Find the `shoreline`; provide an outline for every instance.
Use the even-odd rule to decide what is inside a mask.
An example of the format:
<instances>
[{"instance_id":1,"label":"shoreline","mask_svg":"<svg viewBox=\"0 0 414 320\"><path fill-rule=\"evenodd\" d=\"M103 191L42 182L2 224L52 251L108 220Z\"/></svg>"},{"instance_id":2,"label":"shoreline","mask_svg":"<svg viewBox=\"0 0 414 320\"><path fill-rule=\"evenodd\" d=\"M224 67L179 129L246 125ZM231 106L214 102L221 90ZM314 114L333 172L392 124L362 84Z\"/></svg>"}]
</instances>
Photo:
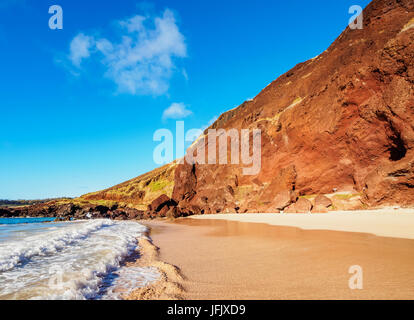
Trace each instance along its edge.
<instances>
[{"instance_id":1,"label":"shoreline","mask_svg":"<svg viewBox=\"0 0 414 320\"><path fill-rule=\"evenodd\" d=\"M125 296L122 296L123 300L182 300L182 297L184 290L181 284L183 279L179 269L175 266L161 261L159 257L159 248L155 246L150 238L151 228L146 225L145 226L148 230L145 235L145 236L138 239L138 244L139 256L134 262L127 264L127 267L152 267L156 269L160 275L160 279L154 281L143 287L134 289ZM138 222L143 225L145 223Z\"/></svg>"},{"instance_id":2,"label":"shoreline","mask_svg":"<svg viewBox=\"0 0 414 320\"><path fill-rule=\"evenodd\" d=\"M414 209L390 208L383 208L381 209L346 211L333 211L323 214L276 214L272 213L234 214L222 214L193 216L187 217L191 219L208 220L219 220L236 221L250 223L263 223L277 226L296 227L305 230L325 230L346 232L359 233L366 233L381 237L386 237L408 239L414 239Z\"/></svg>"},{"instance_id":3,"label":"shoreline","mask_svg":"<svg viewBox=\"0 0 414 320\"><path fill-rule=\"evenodd\" d=\"M398 237L383 237L368 233L328 230L333 227L329 223L324 225L325 230L318 229L308 223L303 222L305 229L285 225L279 226L259 221L257 217L264 219L266 215L255 214L235 215L222 214L179 218L174 221L160 220L139 222L151 229L151 243L160 249L157 254L157 259L163 263L173 266L180 276L175 282L181 290L179 299L207 300L262 299L266 300L325 299L414 299L414 276L411 271L414 267L414 240L404 238L405 233L398 229L393 231ZM360 265L364 272L364 290L351 290L348 285L349 277L349 266ZM161 290L165 282L160 281L145 288L150 294L143 295L144 299L156 299L161 296L157 290ZM384 228L375 223L377 216L365 217L365 213L358 212L371 222L374 228ZM307 215L294 215L297 219L307 221ZM312 215L319 220L326 220L326 215ZM138 294L127 298L134 299L142 299L142 295ZM273 217L284 216L273 213ZM335 218L336 223L343 221Z\"/></svg>"}]
</instances>

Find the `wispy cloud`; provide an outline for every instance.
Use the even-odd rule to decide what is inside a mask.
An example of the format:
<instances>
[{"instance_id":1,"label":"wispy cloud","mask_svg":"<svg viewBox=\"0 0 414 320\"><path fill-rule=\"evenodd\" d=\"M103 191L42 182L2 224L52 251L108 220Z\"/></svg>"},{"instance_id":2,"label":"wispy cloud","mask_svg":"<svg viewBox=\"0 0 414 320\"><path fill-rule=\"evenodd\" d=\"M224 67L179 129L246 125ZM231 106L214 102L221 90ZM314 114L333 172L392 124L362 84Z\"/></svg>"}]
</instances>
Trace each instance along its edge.
<instances>
[{"instance_id":1,"label":"wispy cloud","mask_svg":"<svg viewBox=\"0 0 414 320\"><path fill-rule=\"evenodd\" d=\"M80 33L71 41L69 58L74 66L79 67L83 59L89 58L91 53L90 51L91 49L94 45L94 39L91 37L87 36L82 33Z\"/></svg>"},{"instance_id":2,"label":"wispy cloud","mask_svg":"<svg viewBox=\"0 0 414 320\"><path fill-rule=\"evenodd\" d=\"M136 95L143 94L162 95L168 91L170 78L175 70L175 59L187 57L187 49L184 37L178 27L172 10L166 9L161 16L151 17L138 15L118 22L121 32L119 41L109 39L102 37L96 37L80 33L71 41L69 58L74 67L80 68L82 62L95 56L99 57L99 62L105 69L104 75L115 83L119 92Z\"/></svg>"},{"instance_id":3,"label":"wispy cloud","mask_svg":"<svg viewBox=\"0 0 414 320\"><path fill-rule=\"evenodd\" d=\"M168 108L164 110L162 117L164 121L168 119L182 119L187 117L192 114L192 111L188 109L187 108L183 103L172 103Z\"/></svg>"}]
</instances>

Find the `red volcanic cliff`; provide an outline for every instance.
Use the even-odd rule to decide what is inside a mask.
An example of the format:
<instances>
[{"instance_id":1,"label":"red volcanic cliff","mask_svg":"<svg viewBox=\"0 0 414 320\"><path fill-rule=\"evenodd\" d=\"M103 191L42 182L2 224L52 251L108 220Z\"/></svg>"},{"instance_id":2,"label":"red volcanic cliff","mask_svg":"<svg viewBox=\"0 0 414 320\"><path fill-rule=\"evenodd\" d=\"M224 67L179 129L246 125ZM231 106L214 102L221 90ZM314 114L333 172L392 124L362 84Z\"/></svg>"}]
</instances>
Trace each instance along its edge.
<instances>
[{"instance_id":1,"label":"red volcanic cliff","mask_svg":"<svg viewBox=\"0 0 414 320\"><path fill-rule=\"evenodd\" d=\"M319 56L298 65L269 85L253 99L222 115L210 128L219 129L262 129L262 146L261 171L255 176L242 175L243 165L180 164L175 171L175 184L172 196L182 213L214 213L218 212L275 211L275 196L283 191L293 191L293 197L346 191L360 196L363 206L373 206L391 204L414 205L414 0L374 0L364 11L363 30L352 30L348 27L330 47Z\"/></svg>"},{"instance_id":2,"label":"red volcanic cliff","mask_svg":"<svg viewBox=\"0 0 414 320\"><path fill-rule=\"evenodd\" d=\"M253 138L259 136L253 130L260 130L260 169L252 175L245 174L246 165L244 161L238 164L172 163L111 188L82 196L78 199L54 201L29 207L0 210L0 216L55 216L63 219L97 217L108 217L114 219L127 219L184 216L190 214L203 214L223 212L252 212L325 213L329 210L354 209L389 205L414 206L414 0L373 0L363 13L363 29L352 30L348 27L330 47L320 55L297 66L271 83L253 99L223 114L187 151L187 155L204 155L198 147L204 145L207 159L215 148L229 159L235 149L242 153L244 145L232 148L230 131L241 137L243 129L250 132L250 150ZM228 145L219 144L209 129L223 129Z\"/></svg>"}]
</instances>

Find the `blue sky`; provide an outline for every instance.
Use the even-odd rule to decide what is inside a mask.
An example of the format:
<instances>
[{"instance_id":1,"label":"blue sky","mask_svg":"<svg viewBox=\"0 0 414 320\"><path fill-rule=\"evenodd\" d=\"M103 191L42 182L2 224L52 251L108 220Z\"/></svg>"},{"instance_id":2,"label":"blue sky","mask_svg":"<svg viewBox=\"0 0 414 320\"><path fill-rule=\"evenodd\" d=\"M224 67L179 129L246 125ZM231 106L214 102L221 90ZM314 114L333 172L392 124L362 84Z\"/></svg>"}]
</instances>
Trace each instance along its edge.
<instances>
[{"instance_id":1,"label":"blue sky","mask_svg":"<svg viewBox=\"0 0 414 320\"><path fill-rule=\"evenodd\" d=\"M297 64L318 55L330 45L348 24L350 6L356 4L364 7L370 2L366 0L307 1L301 0L280 1L276 0L241 1L237 0L187 0L140 2L129 0L115 1L81 0L0 0L0 113L0 199L30 199L65 196L75 196L109 187L157 167L153 160L153 151L159 142L152 141L156 129L167 128L174 132L175 121L185 119L185 130L205 127L212 119L258 94L266 85ZM50 30L48 7L55 4L63 8L63 30Z\"/></svg>"}]
</instances>

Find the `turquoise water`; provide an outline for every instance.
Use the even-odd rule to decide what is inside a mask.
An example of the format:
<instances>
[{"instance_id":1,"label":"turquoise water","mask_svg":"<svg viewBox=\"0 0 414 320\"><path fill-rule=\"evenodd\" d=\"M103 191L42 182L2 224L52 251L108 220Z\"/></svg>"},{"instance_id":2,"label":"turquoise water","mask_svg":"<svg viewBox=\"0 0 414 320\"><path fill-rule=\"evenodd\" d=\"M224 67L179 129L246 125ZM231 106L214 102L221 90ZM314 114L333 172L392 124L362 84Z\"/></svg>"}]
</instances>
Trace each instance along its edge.
<instances>
[{"instance_id":1,"label":"turquoise water","mask_svg":"<svg viewBox=\"0 0 414 320\"><path fill-rule=\"evenodd\" d=\"M24 240L27 236L36 234L41 233L48 230L52 226L57 228L64 225L63 222L54 223L55 218L0 218L0 245L6 241L15 239L16 240L20 239Z\"/></svg>"},{"instance_id":2,"label":"turquoise water","mask_svg":"<svg viewBox=\"0 0 414 320\"><path fill-rule=\"evenodd\" d=\"M5 224L7 225L12 224L21 224L34 223L51 222L55 220L55 218L0 218L0 225Z\"/></svg>"}]
</instances>

